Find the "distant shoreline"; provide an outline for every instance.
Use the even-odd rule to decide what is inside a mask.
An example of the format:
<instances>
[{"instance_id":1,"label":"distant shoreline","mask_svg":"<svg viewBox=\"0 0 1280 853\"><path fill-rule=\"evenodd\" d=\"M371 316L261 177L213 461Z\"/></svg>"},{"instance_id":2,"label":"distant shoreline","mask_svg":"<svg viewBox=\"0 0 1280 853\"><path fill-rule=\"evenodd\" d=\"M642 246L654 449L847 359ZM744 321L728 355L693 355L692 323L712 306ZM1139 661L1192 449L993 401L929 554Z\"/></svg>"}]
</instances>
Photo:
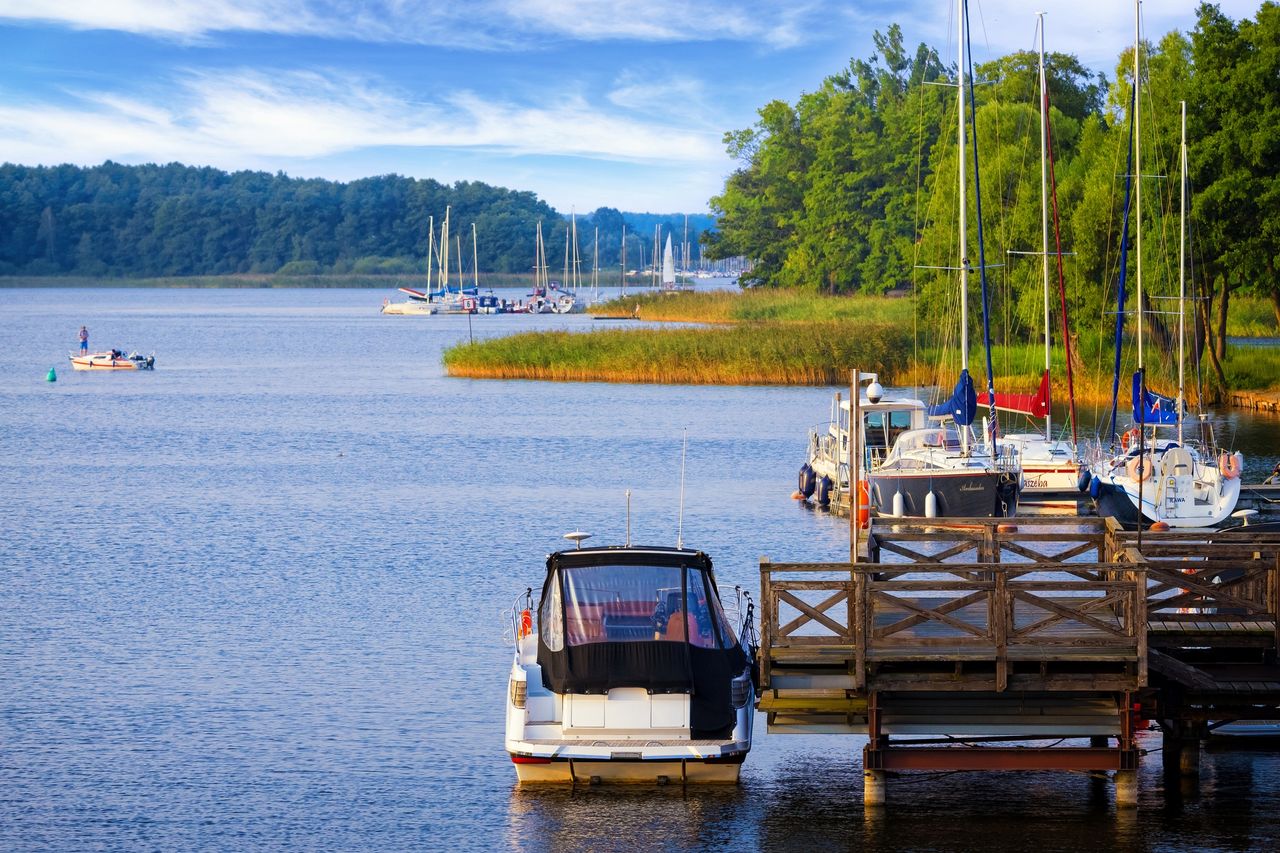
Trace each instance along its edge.
<instances>
[{"instance_id":1,"label":"distant shoreline","mask_svg":"<svg viewBox=\"0 0 1280 853\"><path fill-rule=\"evenodd\" d=\"M145 278L103 278L88 276L0 276L0 288L161 288L184 289L338 289L395 289L401 287L426 288L425 275L392 275L340 274L297 276L285 276L270 274L243 274L239 275L181 276ZM480 278L481 289L528 289L532 284L532 274L482 274ZM464 283L469 287L472 280L468 277Z\"/></svg>"}]
</instances>

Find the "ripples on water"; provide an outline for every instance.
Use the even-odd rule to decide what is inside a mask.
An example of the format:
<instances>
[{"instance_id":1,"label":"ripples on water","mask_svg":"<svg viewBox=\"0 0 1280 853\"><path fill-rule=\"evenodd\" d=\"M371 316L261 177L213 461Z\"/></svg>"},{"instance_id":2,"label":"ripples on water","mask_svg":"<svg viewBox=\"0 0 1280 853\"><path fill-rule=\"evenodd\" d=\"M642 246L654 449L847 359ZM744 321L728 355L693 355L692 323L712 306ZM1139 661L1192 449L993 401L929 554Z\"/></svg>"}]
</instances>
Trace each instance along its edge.
<instances>
[{"instance_id":1,"label":"ripples on water","mask_svg":"<svg viewBox=\"0 0 1280 853\"><path fill-rule=\"evenodd\" d=\"M1109 786L1065 774L910 776L890 781L890 810L868 821L861 811L860 738L760 735L737 790L519 790L501 745L508 654L499 613L524 586L540 586L542 558L568 529L585 529L607 544L625 535L624 489L633 489L634 540L674 545L681 427L690 428L684 542L712 554L722 586L758 587L758 558L825 560L848 553L845 523L796 507L789 499L808 426L825 418L830 393L823 389L661 387L454 380L442 377L440 351L468 335L466 317L382 318L372 291L0 290L0 485L8 497L0 532L0 848L265 847L519 849L988 849L1027 848L1274 849L1280 834L1280 753L1206 754L1200 794L1166 798L1157 753L1143 765L1142 807L1136 816L1113 814ZM89 325L93 344L157 351L155 374L84 375L63 368L80 324ZM535 326L589 328L587 317L476 317L470 326L478 336ZM1275 421L1232 415L1240 434L1274 436Z\"/></svg>"}]
</instances>

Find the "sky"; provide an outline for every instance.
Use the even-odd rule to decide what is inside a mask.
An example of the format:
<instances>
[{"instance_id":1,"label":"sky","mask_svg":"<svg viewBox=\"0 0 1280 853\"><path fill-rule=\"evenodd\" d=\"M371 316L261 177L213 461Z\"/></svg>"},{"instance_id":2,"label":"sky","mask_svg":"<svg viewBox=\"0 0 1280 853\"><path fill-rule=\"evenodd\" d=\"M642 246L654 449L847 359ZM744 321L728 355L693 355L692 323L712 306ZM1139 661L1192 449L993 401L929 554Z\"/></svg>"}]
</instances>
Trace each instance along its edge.
<instances>
[{"instance_id":1,"label":"sky","mask_svg":"<svg viewBox=\"0 0 1280 853\"><path fill-rule=\"evenodd\" d=\"M937 48L945 63L955 61L951 0L648 0L642 3L609 0L0 0L0 161L31 165L172 162L342 180L392 173L443 181L476 180L535 193L563 212L611 207L633 211L702 213L736 164L724 153L723 133L753 125L759 108L774 98L793 102L828 76L873 53L872 34L899 22L909 47L923 41ZM975 62L1034 46L1035 11L1046 11L1046 49L1072 54L1112 79L1118 55L1133 39L1132 5L1121 0L970 0ZM1191 30L1198 0L1146 0L1143 36L1155 40L1171 29ZM1236 19L1255 15L1259 0L1220 0L1223 12Z\"/></svg>"}]
</instances>

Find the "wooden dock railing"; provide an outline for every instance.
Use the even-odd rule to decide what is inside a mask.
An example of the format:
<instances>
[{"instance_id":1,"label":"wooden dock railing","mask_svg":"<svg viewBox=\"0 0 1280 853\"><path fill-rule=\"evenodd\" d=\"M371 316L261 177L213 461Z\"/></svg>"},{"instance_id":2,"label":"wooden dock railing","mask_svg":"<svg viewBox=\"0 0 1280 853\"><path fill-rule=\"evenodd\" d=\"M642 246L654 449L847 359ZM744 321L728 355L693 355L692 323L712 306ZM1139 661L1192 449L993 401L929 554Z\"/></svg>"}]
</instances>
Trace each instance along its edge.
<instances>
[{"instance_id":1,"label":"wooden dock railing","mask_svg":"<svg viewBox=\"0 0 1280 853\"><path fill-rule=\"evenodd\" d=\"M776 564L761 560L762 678L767 688L772 665L844 668L852 677L853 690L897 688L926 689L1007 689L1014 671L1030 672L1037 689L1095 689L1105 682L1106 689L1132 689L1145 683L1145 569L1139 564L1084 564L1068 567L1056 562L1012 564L912 564L909 568L871 564ZM959 667L983 675L965 680L955 677ZM1049 672L1051 664L1069 663L1070 672ZM1104 675L1089 672L1093 662Z\"/></svg>"}]
</instances>

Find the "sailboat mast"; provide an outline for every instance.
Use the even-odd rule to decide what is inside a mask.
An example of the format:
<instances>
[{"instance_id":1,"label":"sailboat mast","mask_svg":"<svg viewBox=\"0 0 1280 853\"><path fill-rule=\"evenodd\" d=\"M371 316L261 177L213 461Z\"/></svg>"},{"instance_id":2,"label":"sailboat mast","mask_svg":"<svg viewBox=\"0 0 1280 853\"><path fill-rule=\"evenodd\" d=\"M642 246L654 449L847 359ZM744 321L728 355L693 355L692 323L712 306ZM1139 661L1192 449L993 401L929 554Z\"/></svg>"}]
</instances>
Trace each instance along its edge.
<instances>
[{"instance_id":1,"label":"sailboat mast","mask_svg":"<svg viewBox=\"0 0 1280 853\"><path fill-rule=\"evenodd\" d=\"M1140 139L1140 14L1141 0L1135 0L1135 32L1133 66L1134 97L1133 101L1134 117L1134 175L1136 240L1135 244L1136 262L1137 317L1138 323L1137 344L1138 368L1140 372L1144 366L1143 349L1144 325L1144 311L1142 273L1142 237L1141 194L1142 178Z\"/></svg>"},{"instance_id":2,"label":"sailboat mast","mask_svg":"<svg viewBox=\"0 0 1280 853\"><path fill-rule=\"evenodd\" d=\"M441 259L442 287L447 293L448 287L449 265L448 266L449 244L449 228L450 206L446 206L446 215L442 227L441 250L442 254Z\"/></svg>"},{"instance_id":3,"label":"sailboat mast","mask_svg":"<svg viewBox=\"0 0 1280 853\"><path fill-rule=\"evenodd\" d=\"M1178 387L1177 408L1178 440L1179 446L1183 445L1183 428L1185 348L1185 240L1187 172L1188 160L1186 140L1186 102L1182 100L1181 105L1180 189L1179 271L1179 318Z\"/></svg>"},{"instance_id":4,"label":"sailboat mast","mask_svg":"<svg viewBox=\"0 0 1280 853\"><path fill-rule=\"evenodd\" d=\"M571 211L571 228L573 248L572 249L572 284L575 296L578 290L580 275L580 268L578 236L576 226L576 213Z\"/></svg>"},{"instance_id":5,"label":"sailboat mast","mask_svg":"<svg viewBox=\"0 0 1280 853\"><path fill-rule=\"evenodd\" d=\"M474 221L472 225L473 237L473 283L478 295L478 250L477 231Z\"/></svg>"},{"instance_id":6,"label":"sailboat mast","mask_svg":"<svg viewBox=\"0 0 1280 853\"><path fill-rule=\"evenodd\" d=\"M599 230L597 225L594 230L593 245L593 263L592 286L592 296L593 300L598 299L599 271L599 254L598 250Z\"/></svg>"},{"instance_id":7,"label":"sailboat mast","mask_svg":"<svg viewBox=\"0 0 1280 853\"><path fill-rule=\"evenodd\" d=\"M622 227L622 233L620 253L620 259L621 295L626 297L626 228L624 223Z\"/></svg>"},{"instance_id":8,"label":"sailboat mast","mask_svg":"<svg viewBox=\"0 0 1280 853\"><path fill-rule=\"evenodd\" d=\"M1051 363L1049 272L1049 230L1047 156L1048 111L1047 106L1048 101L1044 57L1044 12L1039 12L1038 16L1040 42L1038 68L1040 92L1040 114L1041 178L1042 212L1042 264L1043 286L1044 328L1044 365L1046 374L1050 371ZM1045 410L1045 433L1046 441L1052 441L1051 411Z\"/></svg>"},{"instance_id":9,"label":"sailboat mast","mask_svg":"<svg viewBox=\"0 0 1280 853\"><path fill-rule=\"evenodd\" d=\"M968 288L966 171L965 164L965 54L966 50L965 17L967 13L966 0L957 0L958 12L958 41L959 51L958 74L958 202L959 214L958 222L960 263L960 319L961 369L968 370L968 313L967 292Z\"/></svg>"},{"instance_id":10,"label":"sailboat mast","mask_svg":"<svg viewBox=\"0 0 1280 853\"><path fill-rule=\"evenodd\" d=\"M569 227L566 227L566 236L564 260L563 275L563 280L561 286L566 290L570 288L569 269L569 257L570 231Z\"/></svg>"},{"instance_id":11,"label":"sailboat mast","mask_svg":"<svg viewBox=\"0 0 1280 853\"><path fill-rule=\"evenodd\" d=\"M429 297L431 292L432 272L432 261L435 253L434 230L434 221L433 216L429 216L429 236L428 257L427 280L427 292Z\"/></svg>"}]
</instances>

